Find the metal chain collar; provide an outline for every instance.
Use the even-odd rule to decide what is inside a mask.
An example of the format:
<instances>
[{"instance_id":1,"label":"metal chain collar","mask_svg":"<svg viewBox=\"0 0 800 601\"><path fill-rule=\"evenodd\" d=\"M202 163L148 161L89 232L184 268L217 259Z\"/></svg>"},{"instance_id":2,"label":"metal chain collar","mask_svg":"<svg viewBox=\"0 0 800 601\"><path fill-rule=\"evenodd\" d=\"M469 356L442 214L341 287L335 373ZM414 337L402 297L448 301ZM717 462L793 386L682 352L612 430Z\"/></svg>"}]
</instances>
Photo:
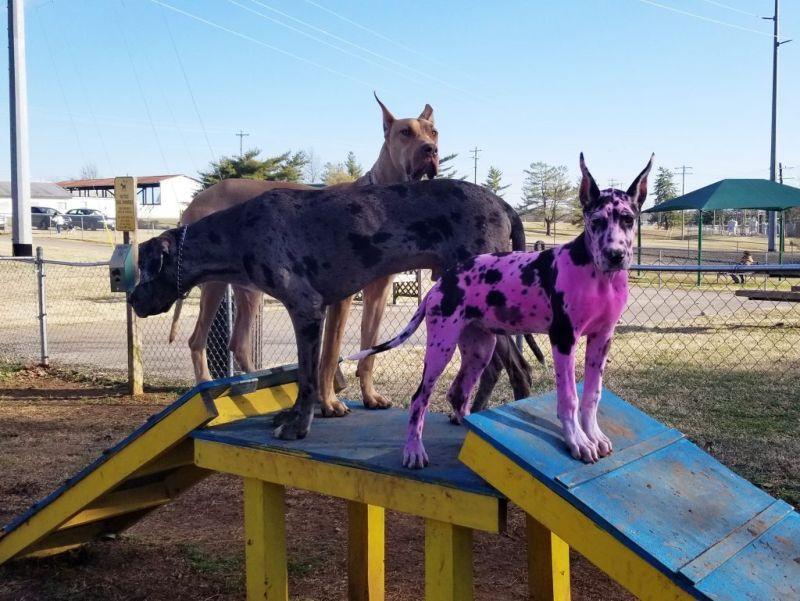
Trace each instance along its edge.
<instances>
[{"instance_id":1,"label":"metal chain collar","mask_svg":"<svg viewBox=\"0 0 800 601\"><path fill-rule=\"evenodd\" d=\"M188 290L184 292L182 290L183 288L181 279L182 271L182 251L188 228L189 227L185 225L180 228L178 247L177 266L176 286L178 294L181 299L185 299L188 295Z\"/></svg>"}]
</instances>

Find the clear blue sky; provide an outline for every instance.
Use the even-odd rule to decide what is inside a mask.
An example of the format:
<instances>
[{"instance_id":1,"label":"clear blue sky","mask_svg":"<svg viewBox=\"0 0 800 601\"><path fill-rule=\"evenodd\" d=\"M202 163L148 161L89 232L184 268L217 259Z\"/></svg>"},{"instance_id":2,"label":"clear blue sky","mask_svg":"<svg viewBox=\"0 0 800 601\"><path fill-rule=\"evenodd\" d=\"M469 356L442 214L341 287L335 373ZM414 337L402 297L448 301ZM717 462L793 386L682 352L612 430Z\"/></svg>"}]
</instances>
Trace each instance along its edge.
<instances>
[{"instance_id":1,"label":"clear blue sky","mask_svg":"<svg viewBox=\"0 0 800 601\"><path fill-rule=\"evenodd\" d=\"M585 0L500 2L327 0L33 0L26 3L32 177L41 181L77 176L83 163L95 163L101 176L178 172L194 174L215 155L238 153L238 128L251 133L244 143L269 153L312 148L319 161L341 161L350 149L369 168L381 144L380 112L371 95L374 88L397 116L415 116L427 102L434 106L442 153L459 152L458 171L473 174L469 148L481 147L478 177L482 180L489 165L499 166L511 187L505 198L516 204L525 167L535 160L567 165L574 176L581 149L602 188L613 178L626 186L654 151L658 166L692 165L695 174L687 179L688 190L725 177L768 177L771 63L770 36L772 23L744 13L771 15L773 0ZM800 183L800 2L782 0L782 32L798 40L781 48L778 155ZM7 134L0 149L0 179L9 178ZM0 113L3 131L8 132L7 85L4 81ZM751 30L736 29L668 10L654 3ZM158 2L195 15L228 32L170 9ZM187 85L170 38L170 31L186 73ZM0 66L7 73L7 54L3 54Z\"/></svg>"}]
</instances>

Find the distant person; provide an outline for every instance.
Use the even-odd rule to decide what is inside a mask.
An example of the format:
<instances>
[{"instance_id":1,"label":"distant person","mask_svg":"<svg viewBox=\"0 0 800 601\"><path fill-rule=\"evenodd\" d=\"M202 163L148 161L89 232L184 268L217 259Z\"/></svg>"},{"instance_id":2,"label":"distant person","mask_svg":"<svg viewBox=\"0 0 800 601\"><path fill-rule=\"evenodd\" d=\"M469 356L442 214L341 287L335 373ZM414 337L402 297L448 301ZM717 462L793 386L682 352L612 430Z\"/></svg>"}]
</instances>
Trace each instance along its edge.
<instances>
[{"instance_id":1,"label":"distant person","mask_svg":"<svg viewBox=\"0 0 800 601\"><path fill-rule=\"evenodd\" d=\"M754 262L750 251L746 250L743 253L738 265L748 266L753 264ZM736 274L738 273L730 273L731 276L735 284L744 284L746 280L746 277L744 273Z\"/></svg>"},{"instance_id":2,"label":"distant person","mask_svg":"<svg viewBox=\"0 0 800 601\"><path fill-rule=\"evenodd\" d=\"M60 214L56 214L53 218L53 222L55 226L56 231L57 235L61 233L61 228L65 225L65 221L63 216Z\"/></svg>"},{"instance_id":3,"label":"distant person","mask_svg":"<svg viewBox=\"0 0 800 601\"><path fill-rule=\"evenodd\" d=\"M730 219L727 225L727 232L729 236L732 236L736 234L736 232L738 224L736 220L737 219Z\"/></svg>"}]
</instances>

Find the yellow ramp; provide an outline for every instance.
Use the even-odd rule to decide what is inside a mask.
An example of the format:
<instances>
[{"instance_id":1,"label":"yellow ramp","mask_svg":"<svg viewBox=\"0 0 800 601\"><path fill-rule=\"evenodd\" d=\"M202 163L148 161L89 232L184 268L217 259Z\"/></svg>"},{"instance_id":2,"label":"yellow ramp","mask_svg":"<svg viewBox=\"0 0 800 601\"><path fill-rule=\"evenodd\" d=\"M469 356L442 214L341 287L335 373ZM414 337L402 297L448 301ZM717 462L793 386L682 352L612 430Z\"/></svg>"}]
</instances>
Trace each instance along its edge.
<instances>
[{"instance_id":1,"label":"yellow ramp","mask_svg":"<svg viewBox=\"0 0 800 601\"><path fill-rule=\"evenodd\" d=\"M213 472L194 466L194 442L189 436L194 430L209 425L219 425L247 417L273 412L291 406L297 394L297 366L285 366L202 384L190 390L165 409L149 418L147 422L53 492L0 530L0 564L15 558L51 555L126 529L154 509L169 502L190 487Z\"/></svg>"}]
</instances>

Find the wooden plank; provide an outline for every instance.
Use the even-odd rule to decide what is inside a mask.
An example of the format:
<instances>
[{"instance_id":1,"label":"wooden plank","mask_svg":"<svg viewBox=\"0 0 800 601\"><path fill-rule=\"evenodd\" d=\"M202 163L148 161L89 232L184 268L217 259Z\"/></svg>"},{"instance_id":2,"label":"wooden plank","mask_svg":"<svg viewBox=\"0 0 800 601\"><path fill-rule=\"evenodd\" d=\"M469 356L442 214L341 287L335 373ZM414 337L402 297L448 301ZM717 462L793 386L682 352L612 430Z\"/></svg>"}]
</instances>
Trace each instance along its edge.
<instances>
[{"instance_id":1,"label":"wooden plank","mask_svg":"<svg viewBox=\"0 0 800 601\"><path fill-rule=\"evenodd\" d=\"M75 479L41 504L21 522L13 524L13 528L0 539L0 565L41 539L103 495L116 487L139 469L173 447L195 429L215 417L215 409L204 402L201 393L196 393L193 397L181 402L179 406L166 412L162 417L146 425L85 470Z\"/></svg>"},{"instance_id":2,"label":"wooden plank","mask_svg":"<svg viewBox=\"0 0 800 601\"><path fill-rule=\"evenodd\" d=\"M348 601L383 601L385 594L385 513L384 508L348 500Z\"/></svg>"},{"instance_id":3,"label":"wooden plank","mask_svg":"<svg viewBox=\"0 0 800 601\"><path fill-rule=\"evenodd\" d=\"M680 572L693 582L698 582L707 576L743 549L792 512L792 506L782 501L775 501L774 503L735 530L683 567Z\"/></svg>"},{"instance_id":4,"label":"wooden plank","mask_svg":"<svg viewBox=\"0 0 800 601\"><path fill-rule=\"evenodd\" d=\"M193 465L194 461L194 444L191 439L187 439L179 444L169 451L151 461L132 474L131 479L136 479L171 470L189 465Z\"/></svg>"},{"instance_id":5,"label":"wooden plank","mask_svg":"<svg viewBox=\"0 0 800 601\"><path fill-rule=\"evenodd\" d=\"M257 415L263 415L275 412L293 406L299 388L295 382L291 382L240 394L234 394L234 385L225 395L217 397L214 401L218 414L206 427L212 427L217 426Z\"/></svg>"},{"instance_id":6,"label":"wooden plank","mask_svg":"<svg viewBox=\"0 0 800 601\"><path fill-rule=\"evenodd\" d=\"M470 529L431 519L426 519L425 524L425 601L471 601L473 596L472 533Z\"/></svg>"},{"instance_id":7,"label":"wooden plank","mask_svg":"<svg viewBox=\"0 0 800 601\"><path fill-rule=\"evenodd\" d=\"M791 302L795 303L800 302L800 292L794 291L769 291L754 289L756 290L735 290L735 296L745 297L751 300L758 300L782 302Z\"/></svg>"},{"instance_id":8,"label":"wooden plank","mask_svg":"<svg viewBox=\"0 0 800 601\"><path fill-rule=\"evenodd\" d=\"M163 482L157 482L152 484L132 489L127 489L117 492L106 494L60 526L58 530L68 529L76 526L99 521L163 504L169 501L171 497L167 492Z\"/></svg>"},{"instance_id":9,"label":"wooden plank","mask_svg":"<svg viewBox=\"0 0 800 601\"><path fill-rule=\"evenodd\" d=\"M492 485L501 490L514 502L540 523L639 598L660 601L689 600L695 598L663 573L594 522L586 515L542 483L533 475L512 461L471 431L467 436L460 455L461 460Z\"/></svg>"},{"instance_id":10,"label":"wooden plank","mask_svg":"<svg viewBox=\"0 0 800 601\"><path fill-rule=\"evenodd\" d=\"M244 509L246 552L246 585L248 601L288 601L288 582L285 513L285 487L268 483L246 477L244 481Z\"/></svg>"},{"instance_id":11,"label":"wooden plank","mask_svg":"<svg viewBox=\"0 0 800 601\"><path fill-rule=\"evenodd\" d=\"M554 478L569 489L609 473L621 467L629 464L666 447L685 437L682 433L673 429L658 433L650 438L629 446L593 464L582 465L572 470L562 473Z\"/></svg>"},{"instance_id":12,"label":"wooden plank","mask_svg":"<svg viewBox=\"0 0 800 601\"><path fill-rule=\"evenodd\" d=\"M505 527L505 502L495 497L373 472L349 466L338 465L295 455L268 450L248 448L201 439L195 439L195 464L203 468L302 489L468 527L498 533Z\"/></svg>"},{"instance_id":13,"label":"wooden plank","mask_svg":"<svg viewBox=\"0 0 800 601\"><path fill-rule=\"evenodd\" d=\"M528 514L526 514L527 555L528 563L529 593L531 601L570 601L571 597L569 546L565 542Z\"/></svg>"}]
</instances>

